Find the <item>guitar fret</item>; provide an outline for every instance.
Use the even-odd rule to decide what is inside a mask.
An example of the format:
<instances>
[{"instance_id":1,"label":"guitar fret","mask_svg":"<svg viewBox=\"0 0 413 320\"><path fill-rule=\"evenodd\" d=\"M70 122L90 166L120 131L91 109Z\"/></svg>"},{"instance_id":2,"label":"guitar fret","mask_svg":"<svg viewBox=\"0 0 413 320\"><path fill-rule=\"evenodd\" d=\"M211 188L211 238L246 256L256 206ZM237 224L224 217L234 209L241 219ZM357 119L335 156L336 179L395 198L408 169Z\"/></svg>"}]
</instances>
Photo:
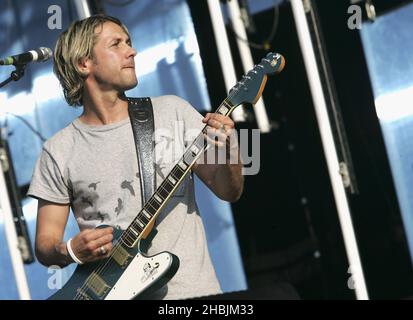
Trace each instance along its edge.
<instances>
[{"instance_id":1,"label":"guitar fret","mask_svg":"<svg viewBox=\"0 0 413 320\"><path fill-rule=\"evenodd\" d=\"M204 138L203 134L200 134L196 139L194 142L198 147L200 149L204 148L206 144L205 138Z\"/></svg>"},{"instance_id":2,"label":"guitar fret","mask_svg":"<svg viewBox=\"0 0 413 320\"><path fill-rule=\"evenodd\" d=\"M139 236L140 232L139 232L136 230L131 226L129 229L137 236Z\"/></svg>"},{"instance_id":3,"label":"guitar fret","mask_svg":"<svg viewBox=\"0 0 413 320\"><path fill-rule=\"evenodd\" d=\"M164 180L162 184L161 183L161 187L169 193L172 191L173 187L174 186L167 181L169 180Z\"/></svg>"},{"instance_id":4,"label":"guitar fret","mask_svg":"<svg viewBox=\"0 0 413 320\"><path fill-rule=\"evenodd\" d=\"M133 241L133 237L131 233L130 234L130 229L128 228L124 233L125 237L129 239L126 240L128 240L132 239Z\"/></svg>"},{"instance_id":5,"label":"guitar fret","mask_svg":"<svg viewBox=\"0 0 413 320\"><path fill-rule=\"evenodd\" d=\"M130 247L134 244L134 241L132 240L127 239L123 239L123 243Z\"/></svg>"},{"instance_id":6,"label":"guitar fret","mask_svg":"<svg viewBox=\"0 0 413 320\"><path fill-rule=\"evenodd\" d=\"M220 105L222 106L217 110L219 110L223 107L228 109L226 110L225 114L223 113L221 114L227 115L226 114L232 107L233 109L233 107L230 102L229 102L225 99L224 98L223 105L225 106ZM225 110L224 108L223 110Z\"/></svg>"},{"instance_id":7,"label":"guitar fret","mask_svg":"<svg viewBox=\"0 0 413 320\"><path fill-rule=\"evenodd\" d=\"M129 230L126 230L123 234L122 238L124 238L122 239L126 241L125 242L129 245L133 244L135 240L133 236L127 231Z\"/></svg>"},{"instance_id":8,"label":"guitar fret","mask_svg":"<svg viewBox=\"0 0 413 320\"><path fill-rule=\"evenodd\" d=\"M142 214L149 220L152 218L152 214L151 216L147 211L148 210L143 209L145 210L142 210Z\"/></svg>"},{"instance_id":9,"label":"guitar fret","mask_svg":"<svg viewBox=\"0 0 413 320\"><path fill-rule=\"evenodd\" d=\"M180 167L184 172L188 166L182 161L181 160L178 164L179 168Z\"/></svg>"},{"instance_id":10,"label":"guitar fret","mask_svg":"<svg viewBox=\"0 0 413 320\"><path fill-rule=\"evenodd\" d=\"M138 216L135 220L135 221L138 225L138 226L142 228L142 230L143 230L145 226L139 219L139 218Z\"/></svg>"},{"instance_id":11,"label":"guitar fret","mask_svg":"<svg viewBox=\"0 0 413 320\"><path fill-rule=\"evenodd\" d=\"M172 175L170 175L166 178L174 185L176 184L177 180L172 177Z\"/></svg>"},{"instance_id":12,"label":"guitar fret","mask_svg":"<svg viewBox=\"0 0 413 320\"><path fill-rule=\"evenodd\" d=\"M178 172L177 168L171 172L171 176L176 180L179 180L182 176L182 174L180 170Z\"/></svg>"},{"instance_id":13,"label":"guitar fret","mask_svg":"<svg viewBox=\"0 0 413 320\"><path fill-rule=\"evenodd\" d=\"M200 148L195 144L193 144L190 148L191 151L194 156L195 156L200 152Z\"/></svg>"},{"instance_id":14,"label":"guitar fret","mask_svg":"<svg viewBox=\"0 0 413 320\"><path fill-rule=\"evenodd\" d=\"M226 106L222 105L217 111L217 113L219 113L223 115L227 115L226 114L228 111L229 110Z\"/></svg>"},{"instance_id":15,"label":"guitar fret","mask_svg":"<svg viewBox=\"0 0 413 320\"><path fill-rule=\"evenodd\" d=\"M157 193L155 193L154 196L153 196L156 201L157 201L160 205L163 201Z\"/></svg>"},{"instance_id":16,"label":"guitar fret","mask_svg":"<svg viewBox=\"0 0 413 320\"><path fill-rule=\"evenodd\" d=\"M158 194L163 198L161 199L166 199L168 195L168 192L164 189L162 188L162 184L159 188Z\"/></svg>"},{"instance_id":17,"label":"guitar fret","mask_svg":"<svg viewBox=\"0 0 413 320\"><path fill-rule=\"evenodd\" d=\"M159 208L159 205L151 199L150 199L145 206L146 206L149 211L151 214L153 216Z\"/></svg>"},{"instance_id":18,"label":"guitar fret","mask_svg":"<svg viewBox=\"0 0 413 320\"><path fill-rule=\"evenodd\" d=\"M140 234L143 231L144 227L145 226L141 226L137 224L135 220L131 223L130 227L132 228Z\"/></svg>"},{"instance_id":19,"label":"guitar fret","mask_svg":"<svg viewBox=\"0 0 413 320\"><path fill-rule=\"evenodd\" d=\"M147 225L150 219L149 219L144 215L141 213L143 212L139 213L138 217L141 222L145 224L143 225Z\"/></svg>"},{"instance_id":20,"label":"guitar fret","mask_svg":"<svg viewBox=\"0 0 413 320\"><path fill-rule=\"evenodd\" d=\"M184 157L183 157L186 164L189 165L192 163L195 158L195 157L189 149L186 153L185 151Z\"/></svg>"},{"instance_id":21,"label":"guitar fret","mask_svg":"<svg viewBox=\"0 0 413 320\"><path fill-rule=\"evenodd\" d=\"M184 175L184 173L180 170L176 170L176 172L174 172L173 176L178 182L179 184L179 182L182 178Z\"/></svg>"},{"instance_id":22,"label":"guitar fret","mask_svg":"<svg viewBox=\"0 0 413 320\"><path fill-rule=\"evenodd\" d=\"M129 229L125 231L125 233L127 237L127 243L134 243L136 240L138 236L133 233L130 229Z\"/></svg>"}]
</instances>

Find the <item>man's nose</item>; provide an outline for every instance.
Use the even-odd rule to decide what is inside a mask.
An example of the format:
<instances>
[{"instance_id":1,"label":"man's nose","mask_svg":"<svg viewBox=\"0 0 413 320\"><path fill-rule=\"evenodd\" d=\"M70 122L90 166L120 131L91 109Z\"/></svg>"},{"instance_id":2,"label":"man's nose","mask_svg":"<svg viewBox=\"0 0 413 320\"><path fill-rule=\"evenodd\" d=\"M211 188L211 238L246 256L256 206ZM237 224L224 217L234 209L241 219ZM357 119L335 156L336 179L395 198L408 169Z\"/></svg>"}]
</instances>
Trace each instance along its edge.
<instances>
[{"instance_id":1,"label":"man's nose","mask_svg":"<svg viewBox=\"0 0 413 320\"><path fill-rule=\"evenodd\" d=\"M137 54L137 50L136 50L132 47L131 46L128 50L127 55L127 57L131 57L129 56L135 57Z\"/></svg>"}]
</instances>

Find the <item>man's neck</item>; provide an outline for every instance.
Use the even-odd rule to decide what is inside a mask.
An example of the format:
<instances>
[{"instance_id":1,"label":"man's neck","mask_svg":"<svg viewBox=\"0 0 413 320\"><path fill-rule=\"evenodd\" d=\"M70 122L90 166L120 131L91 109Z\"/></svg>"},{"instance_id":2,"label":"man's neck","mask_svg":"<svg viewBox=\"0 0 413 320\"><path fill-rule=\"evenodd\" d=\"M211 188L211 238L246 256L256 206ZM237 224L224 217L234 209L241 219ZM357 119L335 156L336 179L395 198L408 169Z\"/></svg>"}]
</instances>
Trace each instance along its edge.
<instances>
[{"instance_id":1,"label":"man's neck","mask_svg":"<svg viewBox=\"0 0 413 320\"><path fill-rule=\"evenodd\" d=\"M91 125L104 125L118 122L123 120L128 117L128 104L127 100L117 93L113 92L108 93L101 93L98 95L84 95L84 110L81 116L79 117L82 122Z\"/></svg>"}]
</instances>

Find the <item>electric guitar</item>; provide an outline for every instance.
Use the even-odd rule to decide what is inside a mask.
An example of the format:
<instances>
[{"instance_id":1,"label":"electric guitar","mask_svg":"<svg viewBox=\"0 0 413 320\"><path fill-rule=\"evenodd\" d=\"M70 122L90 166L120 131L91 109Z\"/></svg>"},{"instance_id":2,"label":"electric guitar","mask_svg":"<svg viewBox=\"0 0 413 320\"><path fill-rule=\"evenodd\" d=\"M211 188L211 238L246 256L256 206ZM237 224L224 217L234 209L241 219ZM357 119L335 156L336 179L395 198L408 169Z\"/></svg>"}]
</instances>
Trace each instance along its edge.
<instances>
[{"instance_id":1,"label":"electric guitar","mask_svg":"<svg viewBox=\"0 0 413 320\"><path fill-rule=\"evenodd\" d=\"M48 299L83 300L92 300L137 299L144 294L154 291L166 284L174 275L179 267L179 258L173 254L165 251L152 256L145 255L145 248L150 240L150 233L155 220L161 210L188 173L197 159L207 149L207 143L204 137L206 130L206 125L202 131L187 149L183 155L131 223L126 230L114 230L114 244L109 258L77 266L75 272L65 285ZM215 112L228 117L236 107L243 103L255 104L261 95L266 83L267 75L281 72L285 64L285 59L279 54L269 53L232 88L228 96Z\"/></svg>"}]
</instances>

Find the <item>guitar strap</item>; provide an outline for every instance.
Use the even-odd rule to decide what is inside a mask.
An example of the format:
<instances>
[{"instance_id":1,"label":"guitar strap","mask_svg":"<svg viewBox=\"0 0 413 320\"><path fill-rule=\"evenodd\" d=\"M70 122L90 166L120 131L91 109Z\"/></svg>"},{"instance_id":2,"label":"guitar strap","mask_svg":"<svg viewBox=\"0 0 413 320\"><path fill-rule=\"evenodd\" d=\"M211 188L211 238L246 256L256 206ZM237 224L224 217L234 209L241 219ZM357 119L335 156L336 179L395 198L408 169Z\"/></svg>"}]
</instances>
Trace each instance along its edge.
<instances>
[{"instance_id":1,"label":"guitar strap","mask_svg":"<svg viewBox=\"0 0 413 320\"><path fill-rule=\"evenodd\" d=\"M155 168L154 143L153 135L154 133L154 122L153 107L150 98L146 97L144 98L128 98L128 110L133 132L137 155L141 189L142 207L150 198L154 192L156 183Z\"/></svg>"}]
</instances>

